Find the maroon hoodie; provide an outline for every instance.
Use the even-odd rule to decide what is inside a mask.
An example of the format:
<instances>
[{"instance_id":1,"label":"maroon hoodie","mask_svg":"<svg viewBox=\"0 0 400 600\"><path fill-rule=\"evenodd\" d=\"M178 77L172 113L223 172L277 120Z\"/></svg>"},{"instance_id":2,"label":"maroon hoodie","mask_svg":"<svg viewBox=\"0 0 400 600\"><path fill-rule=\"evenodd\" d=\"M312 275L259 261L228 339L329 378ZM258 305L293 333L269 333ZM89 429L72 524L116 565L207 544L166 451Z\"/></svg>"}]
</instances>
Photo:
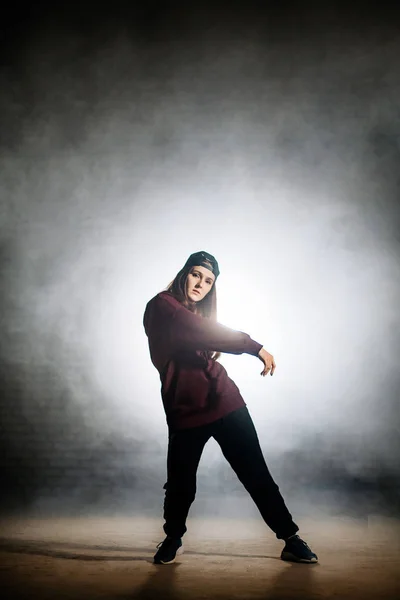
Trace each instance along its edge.
<instances>
[{"instance_id":1,"label":"maroon hoodie","mask_svg":"<svg viewBox=\"0 0 400 600\"><path fill-rule=\"evenodd\" d=\"M192 312L181 304L170 292L165 291L158 294L148 302L145 310L143 322L149 345L151 361L160 373L161 385L161 393L168 425L171 430L190 428L210 423L245 405L244 401L237 386L228 376L226 370L220 363L209 358L208 351L215 351L236 354L246 353L257 356L262 346L245 333L234 330Z\"/></svg>"}]
</instances>

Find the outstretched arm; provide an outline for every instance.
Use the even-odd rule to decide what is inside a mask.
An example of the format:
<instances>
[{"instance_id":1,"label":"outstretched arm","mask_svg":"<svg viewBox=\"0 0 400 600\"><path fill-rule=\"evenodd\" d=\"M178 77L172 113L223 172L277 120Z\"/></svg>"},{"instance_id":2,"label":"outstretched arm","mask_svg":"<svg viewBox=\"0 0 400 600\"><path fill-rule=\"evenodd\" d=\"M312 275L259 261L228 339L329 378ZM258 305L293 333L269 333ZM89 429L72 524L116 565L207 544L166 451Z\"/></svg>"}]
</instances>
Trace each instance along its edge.
<instances>
[{"instance_id":1,"label":"outstretched arm","mask_svg":"<svg viewBox=\"0 0 400 600\"><path fill-rule=\"evenodd\" d=\"M255 341L246 333L234 330L213 321L191 312L169 294L161 293L154 298L148 306L145 313L144 322L146 333L156 332L163 337L168 336L169 344L178 351L187 350L197 350L223 352L234 354L240 354L245 353L257 356L263 345Z\"/></svg>"},{"instance_id":2,"label":"outstretched arm","mask_svg":"<svg viewBox=\"0 0 400 600\"><path fill-rule=\"evenodd\" d=\"M214 351L235 354L245 353L256 356L265 364L261 375L273 374L276 367L274 357L263 348L261 344L255 341L246 333L234 330L208 319L195 314L190 311L169 294L162 293L156 296L147 306L144 317L144 326L148 336L151 331L162 338L167 337L172 347L177 351L194 350Z\"/></svg>"},{"instance_id":3,"label":"outstretched arm","mask_svg":"<svg viewBox=\"0 0 400 600\"><path fill-rule=\"evenodd\" d=\"M234 354L239 354L246 353L252 355L257 356L263 345L255 341L246 333L229 328L221 324L195 314L186 309L182 305L182 308L178 308L171 323L171 332L172 342L178 349L199 350L209 350Z\"/></svg>"}]
</instances>

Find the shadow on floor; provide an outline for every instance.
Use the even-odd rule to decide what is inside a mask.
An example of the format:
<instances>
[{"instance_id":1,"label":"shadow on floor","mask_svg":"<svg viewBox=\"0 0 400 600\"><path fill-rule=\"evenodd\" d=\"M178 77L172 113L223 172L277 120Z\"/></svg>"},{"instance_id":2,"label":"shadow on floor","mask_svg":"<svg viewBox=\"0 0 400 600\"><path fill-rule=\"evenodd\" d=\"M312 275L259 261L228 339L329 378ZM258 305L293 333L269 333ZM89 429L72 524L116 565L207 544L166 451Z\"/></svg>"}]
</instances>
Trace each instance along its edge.
<instances>
[{"instance_id":1,"label":"shadow on floor","mask_svg":"<svg viewBox=\"0 0 400 600\"><path fill-rule=\"evenodd\" d=\"M22 540L18 540L10 538L0 538L0 550L12 553L42 556L75 560L96 561L146 561L153 562L153 556L157 548L147 546L136 547L134 546L112 545L87 544L66 542L50 541ZM185 555L225 557L234 558L248 558L280 560L278 556L273 556L249 554L243 554L223 552L198 552L185 550ZM115 552L132 553L140 553L142 556L130 555L122 555L114 556L110 554ZM76 550L86 550L91 552L91 554L80 552Z\"/></svg>"}]
</instances>

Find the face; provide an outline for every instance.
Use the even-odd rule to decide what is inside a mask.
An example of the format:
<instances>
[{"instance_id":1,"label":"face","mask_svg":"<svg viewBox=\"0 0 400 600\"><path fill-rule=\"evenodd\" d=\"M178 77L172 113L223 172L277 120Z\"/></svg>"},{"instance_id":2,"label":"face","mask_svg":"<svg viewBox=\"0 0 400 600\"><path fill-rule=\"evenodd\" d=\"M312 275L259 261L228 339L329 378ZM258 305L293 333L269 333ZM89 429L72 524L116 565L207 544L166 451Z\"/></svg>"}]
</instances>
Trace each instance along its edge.
<instances>
[{"instance_id":1,"label":"face","mask_svg":"<svg viewBox=\"0 0 400 600\"><path fill-rule=\"evenodd\" d=\"M210 270L200 266L194 266L191 270L186 279L186 292L190 300L197 302L201 301L210 291L215 281L215 276Z\"/></svg>"}]
</instances>

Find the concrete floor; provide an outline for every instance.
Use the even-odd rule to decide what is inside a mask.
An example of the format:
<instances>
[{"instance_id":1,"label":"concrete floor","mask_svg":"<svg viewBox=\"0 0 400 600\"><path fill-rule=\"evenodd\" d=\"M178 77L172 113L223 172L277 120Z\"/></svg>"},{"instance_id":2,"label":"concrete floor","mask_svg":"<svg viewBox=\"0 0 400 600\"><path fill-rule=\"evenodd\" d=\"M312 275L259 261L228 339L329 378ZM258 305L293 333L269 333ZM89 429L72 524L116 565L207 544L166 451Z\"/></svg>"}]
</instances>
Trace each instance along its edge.
<instances>
[{"instance_id":1,"label":"concrete floor","mask_svg":"<svg viewBox=\"0 0 400 600\"><path fill-rule=\"evenodd\" d=\"M148 518L102 517L84 517L78 518L15 518L0 521L0 570L2 597L34 599L89 599L142 600L155 598L164 600L209 599L227 600L322 599L400 599L400 521L372 516L362 521L345 518L328 518L315 521L301 519L301 535L319 556L319 565L309 565L285 563L279 559L282 544L264 524L261 519L236 520L208 519L189 519L187 533L184 538L185 553L172 565L153 565L152 560L156 544L163 539L162 521Z\"/></svg>"}]
</instances>

